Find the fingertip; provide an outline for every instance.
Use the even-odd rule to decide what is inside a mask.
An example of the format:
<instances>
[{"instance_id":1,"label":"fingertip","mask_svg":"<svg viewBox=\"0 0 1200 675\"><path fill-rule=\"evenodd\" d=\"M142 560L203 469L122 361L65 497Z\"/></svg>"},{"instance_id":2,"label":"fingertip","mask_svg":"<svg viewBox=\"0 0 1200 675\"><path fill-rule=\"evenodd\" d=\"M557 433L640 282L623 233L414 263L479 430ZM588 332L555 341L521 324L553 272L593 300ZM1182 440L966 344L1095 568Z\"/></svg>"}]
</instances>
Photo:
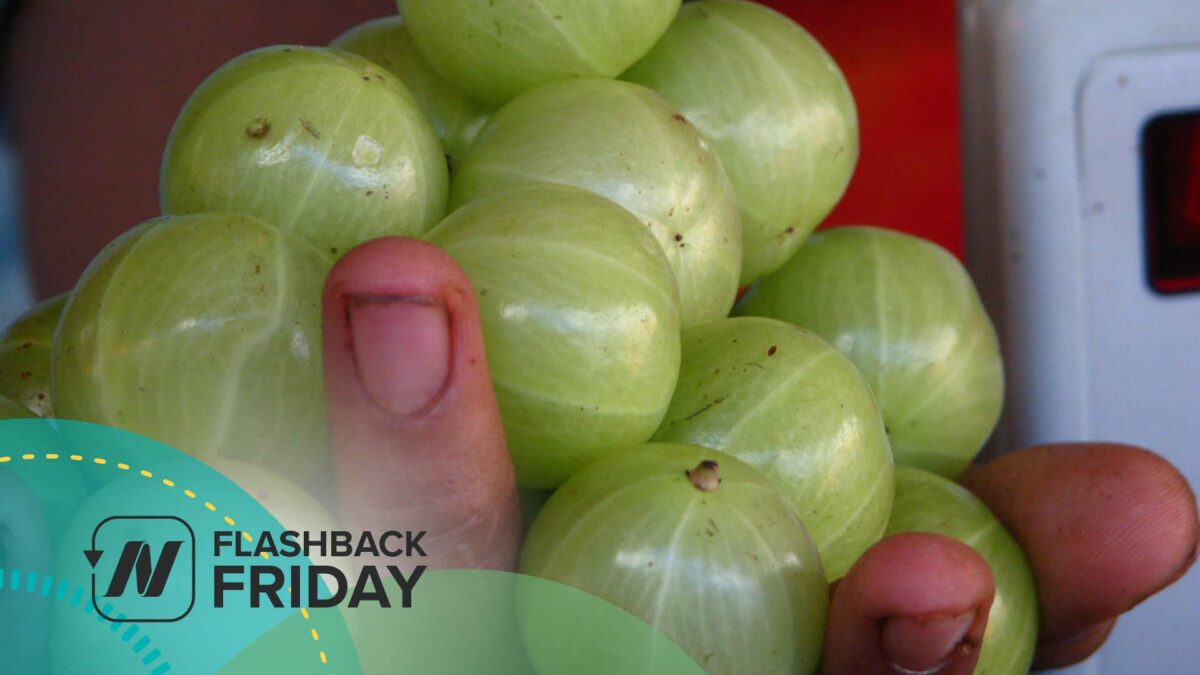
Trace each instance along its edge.
<instances>
[{"instance_id":1,"label":"fingertip","mask_svg":"<svg viewBox=\"0 0 1200 675\"><path fill-rule=\"evenodd\" d=\"M379 316L383 313L370 311L371 306L406 305L413 310L407 314L436 314L444 320L430 321L428 331L405 317L359 324L361 346L387 346L386 342L375 338L390 335L413 338L421 349L413 350L416 359L430 354L430 367L445 359L445 378L430 374L428 384L418 394L439 384L445 385L436 392L454 400L492 398L477 303L471 283L462 268L440 248L427 242L407 237L387 237L366 242L345 254L332 268L324 287L323 306L327 390L333 406L369 406L371 397L362 386L364 380L376 379L386 384L397 379L371 369L373 378L362 377L355 357L370 350L355 348L354 308L365 308L362 314ZM408 367L397 359L382 359L403 369ZM380 329L377 335L367 335L363 327ZM445 339L439 337L438 325L445 327ZM399 405L403 409L422 409L417 405ZM331 408L331 415L339 416L342 411ZM422 305L438 312L421 312ZM388 400L395 397L384 395L376 397ZM443 340L441 345L433 344L436 338Z\"/></svg>"},{"instance_id":2,"label":"fingertip","mask_svg":"<svg viewBox=\"0 0 1200 675\"><path fill-rule=\"evenodd\" d=\"M933 669L946 674L970 673L976 663L994 593L994 580L985 560L967 545L940 535L924 533L901 533L884 539L867 551L833 590L823 657L824 673L923 672Z\"/></svg>"},{"instance_id":3,"label":"fingertip","mask_svg":"<svg viewBox=\"0 0 1200 675\"><path fill-rule=\"evenodd\" d=\"M428 242L408 237L385 237L366 242L349 251L335 263L326 281L326 296L371 294L390 295L421 295L436 296L449 287L461 290L470 290L470 282L460 266L442 249Z\"/></svg>"},{"instance_id":4,"label":"fingertip","mask_svg":"<svg viewBox=\"0 0 1200 675\"><path fill-rule=\"evenodd\" d=\"M1073 443L1032 447L1005 455L963 477L963 483L983 500L1020 543L1035 575L1041 608L1040 643L1054 644L1095 630L1181 577L1195 560L1200 531L1195 495L1185 479L1167 459L1140 447L1108 443Z\"/></svg>"}]
</instances>

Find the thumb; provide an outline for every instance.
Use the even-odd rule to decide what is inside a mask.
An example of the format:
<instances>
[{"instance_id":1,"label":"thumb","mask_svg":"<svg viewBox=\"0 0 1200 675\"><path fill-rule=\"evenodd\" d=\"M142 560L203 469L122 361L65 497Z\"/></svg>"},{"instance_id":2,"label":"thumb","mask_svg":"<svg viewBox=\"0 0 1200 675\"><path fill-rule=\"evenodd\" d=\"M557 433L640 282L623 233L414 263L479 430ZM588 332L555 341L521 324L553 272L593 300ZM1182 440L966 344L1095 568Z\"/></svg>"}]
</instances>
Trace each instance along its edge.
<instances>
[{"instance_id":1,"label":"thumb","mask_svg":"<svg viewBox=\"0 0 1200 675\"><path fill-rule=\"evenodd\" d=\"M477 304L470 283L460 268L441 249L413 239L391 238L372 241L349 252L332 269L324 289L323 313L326 402L341 518L355 529L426 531L421 543L431 567L480 567L509 570L516 565L521 528L515 480L487 367Z\"/></svg>"}]
</instances>

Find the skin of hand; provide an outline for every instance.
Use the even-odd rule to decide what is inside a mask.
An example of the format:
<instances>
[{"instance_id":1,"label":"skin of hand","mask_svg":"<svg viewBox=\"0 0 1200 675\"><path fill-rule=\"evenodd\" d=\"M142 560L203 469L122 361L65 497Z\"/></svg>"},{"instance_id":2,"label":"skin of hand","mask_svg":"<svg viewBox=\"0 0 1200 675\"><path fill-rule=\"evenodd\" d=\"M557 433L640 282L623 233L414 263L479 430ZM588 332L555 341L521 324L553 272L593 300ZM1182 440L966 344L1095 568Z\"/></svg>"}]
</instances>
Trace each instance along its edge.
<instances>
[{"instance_id":1,"label":"skin of hand","mask_svg":"<svg viewBox=\"0 0 1200 675\"><path fill-rule=\"evenodd\" d=\"M339 260L326 283L324 302L326 391L342 512L363 527L403 525L431 531L433 566L514 569L522 533L514 478L487 369L477 306L468 280L455 263L436 247L412 239L390 238L367 243ZM1182 476L1164 459L1146 450L1113 444L1065 444L1024 449L974 469L963 479L1020 542L1034 570L1041 600L1042 622L1036 666L1054 667L1080 661L1100 646L1118 616L1179 578L1196 558L1200 527L1195 496ZM879 541L833 586L822 670L826 673L970 673L976 660L995 586L986 562L968 546L940 535L905 533Z\"/></svg>"},{"instance_id":2,"label":"skin of hand","mask_svg":"<svg viewBox=\"0 0 1200 675\"><path fill-rule=\"evenodd\" d=\"M516 484L487 367L478 309L472 288L462 270L440 249L413 239L391 238L373 241L348 253L334 266L326 282L323 301L324 360L327 408L341 518L353 528L425 530L426 563L433 567L515 569L523 529Z\"/></svg>"}]
</instances>

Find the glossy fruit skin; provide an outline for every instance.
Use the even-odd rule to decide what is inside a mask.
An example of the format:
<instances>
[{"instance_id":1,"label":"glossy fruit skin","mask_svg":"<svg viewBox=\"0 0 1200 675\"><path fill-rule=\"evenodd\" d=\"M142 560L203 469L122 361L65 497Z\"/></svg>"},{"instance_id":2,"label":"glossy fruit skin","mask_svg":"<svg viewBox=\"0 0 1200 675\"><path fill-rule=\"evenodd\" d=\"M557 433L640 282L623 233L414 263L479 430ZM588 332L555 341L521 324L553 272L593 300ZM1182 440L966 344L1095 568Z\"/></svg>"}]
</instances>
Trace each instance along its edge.
<instances>
[{"instance_id":1,"label":"glossy fruit skin","mask_svg":"<svg viewBox=\"0 0 1200 675\"><path fill-rule=\"evenodd\" d=\"M688 443L727 452L762 472L796 509L821 554L822 565L831 581L840 578L867 548L881 538L891 510L894 488L892 456L879 407L861 374L852 363L815 334L782 321L756 317L727 318L683 331L681 375L665 419L654 440Z\"/></svg>"},{"instance_id":2,"label":"glossy fruit skin","mask_svg":"<svg viewBox=\"0 0 1200 675\"><path fill-rule=\"evenodd\" d=\"M54 332L68 295L61 294L39 304L20 317L0 335L0 397L7 397L42 417L53 417L54 413L50 384L51 370L51 350Z\"/></svg>"},{"instance_id":3,"label":"glossy fruit skin","mask_svg":"<svg viewBox=\"0 0 1200 675\"><path fill-rule=\"evenodd\" d=\"M251 51L226 63L200 85L182 109L169 138L162 166L161 199L164 214L235 212L251 215L307 239L327 254L338 256L359 243L385 235L416 236L426 231L444 215L448 180L444 151L416 102L395 76L364 58L333 49L278 46Z\"/></svg>"},{"instance_id":4,"label":"glossy fruit skin","mask_svg":"<svg viewBox=\"0 0 1200 675\"><path fill-rule=\"evenodd\" d=\"M761 5L735 0L704 0L685 4L664 36L646 56L621 76L657 91L697 127L719 155L737 193L745 236L741 283L748 284L783 265L840 200L855 168L859 152L857 112L853 97L839 68L817 40L787 17Z\"/></svg>"},{"instance_id":5,"label":"glossy fruit skin","mask_svg":"<svg viewBox=\"0 0 1200 675\"><path fill-rule=\"evenodd\" d=\"M223 213L156 218L116 239L88 266L67 305L56 337L52 384L59 416L115 426L163 441L200 459L231 458L267 466L293 481L303 482L328 467L329 459L325 428L321 362L320 297L332 261L307 242L250 217Z\"/></svg>"},{"instance_id":6,"label":"glossy fruit skin","mask_svg":"<svg viewBox=\"0 0 1200 675\"><path fill-rule=\"evenodd\" d=\"M478 200L454 212L428 235L428 240L441 247L460 264L473 284L478 299L489 367L519 484L526 488L553 488L590 461L612 450L647 440L661 421L679 374L679 304L669 266L651 235L631 214L608 200L577 188L542 184L525 186Z\"/></svg>"},{"instance_id":7,"label":"glossy fruit skin","mask_svg":"<svg viewBox=\"0 0 1200 675\"><path fill-rule=\"evenodd\" d=\"M19 419L35 417L36 415L29 409L4 396L0 396L0 420L7 419Z\"/></svg>"},{"instance_id":8,"label":"glossy fruit skin","mask_svg":"<svg viewBox=\"0 0 1200 675\"><path fill-rule=\"evenodd\" d=\"M329 46L359 55L385 68L402 81L427 117L452 162L465 154L492 113L492 109L467 97L435 71L417 49L401 17L391 16L370 21L353 28L334 40Z\"/></svg>"},{"instance_id":9,"label":"glossy fruit skin","mask_svg":"<svg viewBox=\"0 0 1200 675\"><path fill-rule=\"evenodd\" d=\"M741 235L735 198L719 159L696 130L657 94L641 86L613 80L585 79L549 85L521 95L496 113L454 175L451 197L452 207L515 185L543 182L571 185L604 195L632 212L657 239L677 278L684 327L727 316L736 296L740 265Z\"/></svg>"},{"instance_id":10,"label":"glossy fruit skin","mask_svg":"<svg viewBox=\"0 0 1200 675\"><path fill-rule=\"evenodd\" d=\"M482 0L398 0L398 4L416 44L434 68L472 98L497 107L532 87L563 80L592 77L616 77L652 47L669 25L680 5L680 0L540 0L533 2Z\"/></svg>"},{"instance_id":11,"label":"glossy fruit skin","mask_svg":"<svg viewBox=\"0 0 1200 675\"><path fill-rule=\"evenodd\" d=\"M1003 368L996 333L970 278L958 260L935 244L912 236L872 227L844 227L816 233L786 266L763 280L744 297L737 313L779 318L811 329L849 357L862 370L882 409L896 462L930 470L950 478L958 477L991 434L998 420L1004 395Z\"/></svg>"},{"instance_id":12,"label":"glossy fruit skin","mask_svg":"<svg viewBox=\"0 0 1200 675\"><path fill-rule=\"evenodd\" d=\"M808 673L815 670L823 636L828 590L817 552L795 510L760 473L730 455L707 449L679 444L647 444L593 463L559 488L539 514L526 538L519 571L563 583L597 595L645 620L676 643L709 673ZM702 491L689 479L688 472L704 460L716 460L721 483L711 492ZM520 616L527 635L546 617Z\"/></svg>"},{"instance_id":13,"label":"glossy fruit skin","mask_svg":"<svg viewBox=\"0 0 1200 675\"><path fill-rule=\"evenodd\" d=\"M888 535L903 532L928 532L946 535L969 545L986 560L994 576L996 593L989 615L979 660L974 672L979 675L1014 675L1028 672L1033 656L1038 630L1038 606L1035 582L1026 558L1018 544L981 501L962 486L929 472L909 467L897 467L895 507L887 528Z\"/></svg>"}]
</instances>

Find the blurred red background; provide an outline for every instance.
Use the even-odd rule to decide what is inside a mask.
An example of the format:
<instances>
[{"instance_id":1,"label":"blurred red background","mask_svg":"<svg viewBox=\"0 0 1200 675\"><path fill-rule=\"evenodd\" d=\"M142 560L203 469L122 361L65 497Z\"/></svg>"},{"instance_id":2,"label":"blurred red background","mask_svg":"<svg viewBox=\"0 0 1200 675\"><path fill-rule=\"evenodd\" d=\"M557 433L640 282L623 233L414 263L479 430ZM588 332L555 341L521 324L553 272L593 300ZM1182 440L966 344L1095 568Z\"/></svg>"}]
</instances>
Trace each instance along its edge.
<instances>
[{"instance_id":1,"label":"blurred red background","mask_svg":"<svg viewBox=\"0 0 1200 675\"><path fill-rule=\"evenodd\" d=\"M396 12L393 0L209 0L183 3L77 2L70 0L42 0L22 4L10 30L4 64L25 189L23 218L29 225L30 254L38 295L46 296L69 288L95 253L120 232L159 213L157 183L161 153L175 116L194 87L225 61L251 48L278 43L323 44L364 19ZM903 230L932 239L962 255L961 193L953 0L760 0L796 19L823 43L843 69L857 100L861 132L861 159L845 199L827 221L831 224L872 224Z\"/></svg>"},{"instance_id":2,"label":"blurred red background","mask_svg":"<svg viewBox=\"0 0 1200 675\"><path fill-rule=\"evenodd\" d=\"M854 93L859 113L861 148L860 162L843 201L827 220L828 224L870 224L898 229L935 240L961 257L963 250L959 132L958 86L956 64L954 0L922 0L916 3L887 0L761 0L765 4L791 16L821 42L840 65Z\"/></svg>"}]
</instances>

